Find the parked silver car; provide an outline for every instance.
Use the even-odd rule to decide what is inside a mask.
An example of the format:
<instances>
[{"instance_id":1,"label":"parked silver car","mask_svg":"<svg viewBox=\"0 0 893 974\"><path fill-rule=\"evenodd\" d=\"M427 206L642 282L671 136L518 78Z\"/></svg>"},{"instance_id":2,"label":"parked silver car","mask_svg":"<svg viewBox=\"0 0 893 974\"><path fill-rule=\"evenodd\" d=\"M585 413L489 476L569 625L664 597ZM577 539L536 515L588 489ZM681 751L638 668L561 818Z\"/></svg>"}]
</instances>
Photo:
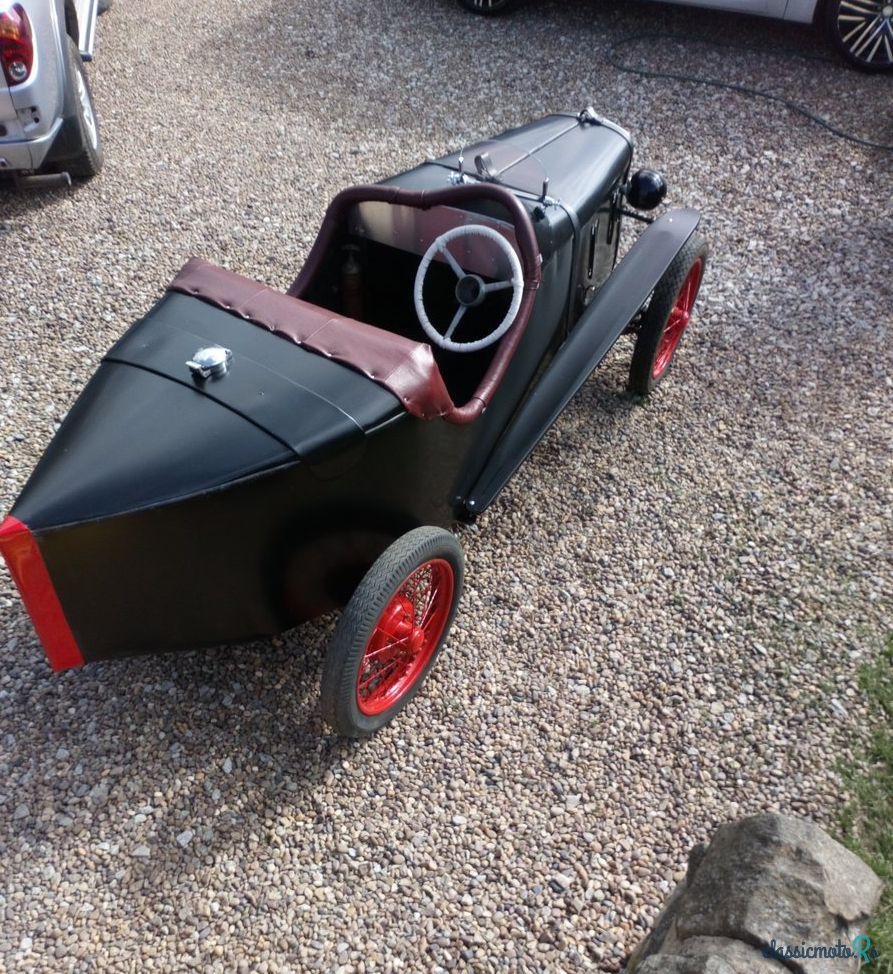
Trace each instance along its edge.
<instances>
[{"instance_id":1,"label":"parked silver car","mask_svg":"<svg viewBox=\"0 0 893 974\"><path fill-rule=\"evenodd\" d=\"M739 12L803 23L811 23L822 30L830 42L852 66L868 72L893 72L893 0L667 0L672 2ZM522 0L460 0L462 5L476 13L487 15L499 15L520 7Z\"/></svg>"},{"instance_id":2,"label":"parked silver car","mask_svg":"<svg viewBox=\"0 0 893 974\"><path fill-rule=\"evenodd\" d=\"M64 175L54 177L40 174L68 174L76 179L87 179L99 173L103 160L99 127L83 62L92 59L96 22L101 0L0 0L0 171L24 180L69 179Z\"/></svg>"}]
</instances>

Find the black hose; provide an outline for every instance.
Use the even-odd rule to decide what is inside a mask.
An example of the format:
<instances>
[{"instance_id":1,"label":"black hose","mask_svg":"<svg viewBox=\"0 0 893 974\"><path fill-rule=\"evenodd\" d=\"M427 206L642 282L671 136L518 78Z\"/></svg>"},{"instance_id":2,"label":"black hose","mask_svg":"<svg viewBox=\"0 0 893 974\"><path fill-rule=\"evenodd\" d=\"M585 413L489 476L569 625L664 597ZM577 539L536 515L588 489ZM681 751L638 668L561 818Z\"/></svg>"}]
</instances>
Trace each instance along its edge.
<instances>
[{"instance_id":1,"label":"black hose","mask_svg":"<svg viewBox=\"0 0 893 974\"><path fill-rule=\"evenodd\" d=\"M676 72L656 70L634 66L620 60L618 54L620 49L636 43L651 40L675 40L686 43L697 43L739 51L747 51L833 63L831 59L818 55L804 54L784 50L721 42L679 34L667 34L655 32L633 34L623 38L609 46L607 62L620 71L654 79L665 79L707 85L731 91L735 93L763 99L781 104L792 112L802 115L838 138L850 143L882 151L893 152L893 144L885 144L862 138L837 128L826 120L797 103L782 96L740 84Z\"/></svg>"}]
</instances>

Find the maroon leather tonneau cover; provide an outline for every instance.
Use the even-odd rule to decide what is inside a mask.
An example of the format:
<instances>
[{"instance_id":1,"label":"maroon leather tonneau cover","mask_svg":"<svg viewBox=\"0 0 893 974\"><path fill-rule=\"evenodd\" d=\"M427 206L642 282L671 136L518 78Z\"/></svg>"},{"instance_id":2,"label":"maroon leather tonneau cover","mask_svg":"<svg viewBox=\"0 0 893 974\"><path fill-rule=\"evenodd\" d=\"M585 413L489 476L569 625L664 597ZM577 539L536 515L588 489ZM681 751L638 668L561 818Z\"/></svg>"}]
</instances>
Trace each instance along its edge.
<instances>
[{"instance_id":1,"label":"maroon leather tonneau cover","mask_svg":"<svg viewBox=\"0 0 893 974\"><path fill-rule=\"evenodd\" d=\"M455 409L429 346L332 312L193 257L179 273L168 289L194 296L292 341L303 347L337 361L359 371L397 396L409 413L424 419L447 415Z\"/></svg>"},{"instance_id":2,"label":"maroon leather tonneau cover","mask_svg":"<svg viewBox=\"0 0 893 974\"><path fill-rule=\"evenodd\" d=\"M483 412L498 387L527 327L540 283L542 259L530 217L521 201L509 189L488 182L451 186L435 191L410 191L386 185L352 187L339 193L330 204L315 243L287 295L196 258L189 261L170 285L170 289L192 295L357 370L397 395L409 413L427 419L442 416L452 423L470 423ZM524 272L523 297L513 325L501 341L480 384L468 402L457 406L451 399L429 346L323 309L303 299L327 257L340 226L353 206L368 200L427 209L442 205L458 206L482 200L499 203L509 212Z\"/></svg>"}]
</instances>

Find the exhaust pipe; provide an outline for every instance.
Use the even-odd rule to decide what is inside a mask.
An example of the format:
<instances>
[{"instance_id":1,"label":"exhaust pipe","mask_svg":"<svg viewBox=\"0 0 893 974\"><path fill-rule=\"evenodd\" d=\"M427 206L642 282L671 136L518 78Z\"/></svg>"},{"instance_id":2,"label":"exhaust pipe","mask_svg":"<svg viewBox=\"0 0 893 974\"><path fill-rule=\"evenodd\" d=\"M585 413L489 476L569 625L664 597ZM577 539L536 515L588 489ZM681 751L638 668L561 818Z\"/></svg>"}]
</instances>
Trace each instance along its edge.
<instances>
[{"instance_id":1,"label":"exhaust pipe","mask_svg":"<svg viewBox=\"0 0 893 974\"><path fill-rule=\"evenodd\" d=\"M16 189L36 189L69 188L73 184L69 172L56 173L21 175L15 174L13 178Z\"/></svg>"}]
</instances>

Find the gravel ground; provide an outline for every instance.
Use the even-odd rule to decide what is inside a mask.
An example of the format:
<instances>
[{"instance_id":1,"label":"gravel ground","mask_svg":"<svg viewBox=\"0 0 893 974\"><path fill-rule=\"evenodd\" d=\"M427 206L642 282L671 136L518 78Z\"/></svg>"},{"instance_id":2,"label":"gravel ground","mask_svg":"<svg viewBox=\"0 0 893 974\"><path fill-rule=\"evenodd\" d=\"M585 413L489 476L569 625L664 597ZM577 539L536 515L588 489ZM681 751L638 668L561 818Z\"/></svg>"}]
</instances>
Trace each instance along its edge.
<instances>
[{"instance_id":1,"label":"gravel ground","mask_svg":"<svg viewBox=\"0 0 893 974\"><path fill-rule=\"evenodd\" d=\"M470 580L451 642L425 693L393 727L360 747L327 737L314 710L321 658L333 618L268 643L103 665L52 677L6 573L0 569L0 962L2 970L239 970L618 969L682 871L687 849L729 816L775 809L831 821L843 797L834 765L866 729L854 672L891 629L891 196L890 157L849 146L779 109L706 88L641 81L604 66L606 43L637 29L696 33L807 54L824 50L808 29L685 9L594 2L533 2L521 16L490 23L461 15L452 1L264 0L119 1L101 24L93 80L106 138L107 168L97 181L73 191L18 196L0 187L0 509L6 509L103 352L193 253L282 287L295 275L332 193L548 111L592 104L636 133L640 162L666 171L673 202L700 206L714 253L696 324L668 381L644 409L622 397L629 347L618 347L490 512L463 534ZM781 91L855 130L890 142L890 81L804 60L680 47L672 40L639 48L658 65L687 66Z\"/></svg>"}]
</instances>

